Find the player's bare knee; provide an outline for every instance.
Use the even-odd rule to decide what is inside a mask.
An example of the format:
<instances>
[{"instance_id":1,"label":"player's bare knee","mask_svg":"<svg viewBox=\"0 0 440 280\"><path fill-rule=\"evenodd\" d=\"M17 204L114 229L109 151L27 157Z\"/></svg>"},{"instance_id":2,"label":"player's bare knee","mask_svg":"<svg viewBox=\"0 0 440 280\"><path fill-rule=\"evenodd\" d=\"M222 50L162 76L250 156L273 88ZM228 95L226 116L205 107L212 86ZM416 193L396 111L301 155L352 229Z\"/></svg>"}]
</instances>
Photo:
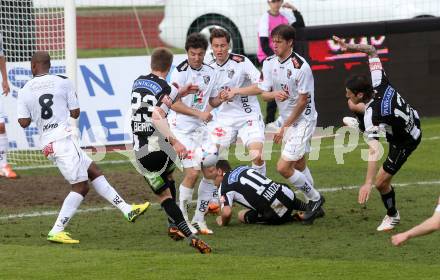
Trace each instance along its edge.
<instances>
[{"instance_id":1,"label":"player's bare knee","mask_svg":"<svg viewBox=\"0 0 440 280\"><path fill-rule=\"evenodd\" d=\"M89 187L86 181L84 182L82 182L72 185L72 191L76 192L80 194L84 197L86 196L89 191Z\"/></svg>"},{"instance_id":2,"label":"player's bare knee","mask_svg":"<svg viewBox=\"0 0 440 280\"><path fill-rule=\"evenodd\" d=\"M241 210L237 215L239 221L243 223L245 223L245 216L247 211L250 211L248 210Z\"/></svg>"},{"instance_id":3,"label":"player's bare knee","mask_svg":"<svg viewBox=\"0 0 440 280\"><path fill-rule=\"evenodd\" d=\"M88 171L88 178L92 181L97 178L103 175L102 171L99 168L94 162L92 162L89 167L87 171Z\"/></svg>"},{"instance_id":4,"label":"player's bare knee","mask_svg":"<svg viewBox=\"0 0 440 280\"><path fill-rule=\"evenodd\" d=\"M292 174L292 170L289 165L284 162L278 162L277 166L277 170L280 174L281 175L286 178L290 177Z\"/></svg>"}]
</instances>

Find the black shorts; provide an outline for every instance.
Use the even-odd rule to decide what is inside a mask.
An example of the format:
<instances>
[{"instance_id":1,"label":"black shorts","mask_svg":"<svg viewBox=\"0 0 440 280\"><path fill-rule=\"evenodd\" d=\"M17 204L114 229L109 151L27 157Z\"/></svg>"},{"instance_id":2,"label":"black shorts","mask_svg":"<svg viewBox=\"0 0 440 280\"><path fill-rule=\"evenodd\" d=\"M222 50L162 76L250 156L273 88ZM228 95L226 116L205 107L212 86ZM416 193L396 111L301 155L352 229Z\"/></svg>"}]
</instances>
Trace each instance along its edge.
<instances>
[{"instance_id":1,"label":"black shorts","mask_svg":"<svg viewBox=\"0 0 440 280\"><path fill-rule=\"evenodd\" d=\"M166 152L160 151L151 152L144 156L139 152L135 151L136 161L139 171L141 171L143 176L150 186L153 192L158 195L171 186L172 182L168 179L168 175L172 173L175 169L175 165L173 159L168 156Z\"/></svg>"},{"instance_id":2,"label":"black shorts","mask_svg":"<svg viewBox=\"0 0 440 280\"><path fill-rule=\"evenodd\" d=\"M295 220L293 216L292 215L292 209L286 212L282 217L279 217L276 213L272 212L269 212L265 214L261 214L259 213L255 210L249 210L245 213L244 218L245 223L250 224L258 224L279 225L284 224L289 222L293 222Z\"/></svg>"},{"instance_id":3,"label":"black shorts","mask_svg":"<svg viewBox=\"0 0 440 280\"><path fill-rule=\"evenodd\" d=\"M421 141L421 135L419 138L414 144L405 146L398 146L394 144L390 143L388 155L384 163L383 164L383 169L388 173L392 175L395 175L400 169L414 150L416 149Z\"/></svg>"}]
</instances>

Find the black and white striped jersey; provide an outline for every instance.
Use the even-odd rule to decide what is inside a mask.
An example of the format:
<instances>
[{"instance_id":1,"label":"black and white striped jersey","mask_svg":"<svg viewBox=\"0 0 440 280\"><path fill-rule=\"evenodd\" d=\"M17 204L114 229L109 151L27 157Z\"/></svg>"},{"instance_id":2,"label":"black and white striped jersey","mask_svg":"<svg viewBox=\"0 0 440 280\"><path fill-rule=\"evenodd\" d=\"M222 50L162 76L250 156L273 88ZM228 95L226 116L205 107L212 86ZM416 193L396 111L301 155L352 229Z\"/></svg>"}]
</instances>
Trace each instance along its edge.
<instances>
[{"instance_id":1,"label":"black and white striped jersey","mask_svg":"<svg viewBox=\"0 0 440 280\"><path fill-rule=\"evenodd\" d=\"M421 136L421 130L418 112L410 106L390 83L384 72L379 58L373 58L369 60L373 87L375 91L375 96L370 102L366 104L366 109L364 117L365 131L370 139L379 137L380 131L385 131L386 135L387 141L398 146L405 146L410 145L418 141Z\"/></svg>"},{"instance_id":2,"label":"black and white striped jersey","mask_svg":"<svg viewBox=\"0 0 440 280\"><path fill-rule=\"evenodd\" d=\"M260 174L254 169L247 166L240 166L226 173L221 184L219 191L221 198L222 206L232 206L234 202L236 202L250 209L255 210L260 213L274 213L281 217L289 210L291 210L291 206L294 194L287 186L280 184Z\"/></svg>"},{"instance_id":3,"label":"black and white striped jersey","mask_svg":"<svg viewBox=\"0 0 440 280\"><path fill-rule=\"evenodd\" d=\"M161 109L167 114L172 104L177 97L178 91L175 87L171 85L165 80L153 74L150 74L145 76L141 76L136 79L133 84L131 96L132 97L131 102L132 113L131 118L131 126L133 134L135 137L135 142L136 146L143 146L143 144L148 143L147 138L151 136L155 131L151 118L155 107L159 107ZM142 143L137 143L137 141Z\"/></svg>"}]
</instances>

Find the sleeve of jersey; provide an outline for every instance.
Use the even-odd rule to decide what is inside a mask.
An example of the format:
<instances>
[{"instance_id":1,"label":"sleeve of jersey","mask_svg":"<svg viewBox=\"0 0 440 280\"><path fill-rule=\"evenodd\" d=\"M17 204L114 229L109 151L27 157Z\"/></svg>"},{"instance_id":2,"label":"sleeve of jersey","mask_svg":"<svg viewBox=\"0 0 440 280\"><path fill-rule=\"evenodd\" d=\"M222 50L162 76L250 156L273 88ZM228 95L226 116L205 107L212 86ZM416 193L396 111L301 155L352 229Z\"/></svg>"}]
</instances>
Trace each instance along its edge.
<instances>
[{"instance_id":1,"label":"sleeve of jersey","mask_svg":"<svg viewBox=\"0 0 440 280\"><path fill-rule=\"evenodd\" d=\"M258 34L259 38L262 37L269 37L269 19L267 11L266 13L264 13L260 19L260 21L258 27Z\"/></svg>"},{"instance_id":2,"label":"sleeve of jersey","mask_svg":"<svg viewBox=\"0 0 440 280\"><path fill-rule=\"evenodd\" d=\"M176 83L179 87L182 86L184 86L187 82L185 81L185 77L184 72L179 72L175 67L170 76L170 83L172 84Z\"/></svg>"},{"instance_id":3,"label":"sleeve of jersey","mask_svg":"<svg viewBox=\"0 0 440 280\"><path fill-rule=\"evenodd\" d=\"M301 68L299 69L299 73L297 77L297 89L299 94L308 94L314 91L314 81L313 74L309 65L307 64L303 64Z\"/></svg>"},{"instance_id":4,"label":"sleeve of jersey","mask_svg":"<svg viewBox=\"0 0 440 280\"><path fill-rule=\"evenodd\" d=\"M79 107L79 103L75 89L73 83L69 80L67 79L65 80L66 84L66 89L67 99L68 109L71 110L78 109Z\"/></svg>"},{"instance_id":5,"label":"sleeve of jersey","mask_svg":"<svg viewBox=\"0 0 440 280\"><path fill-rule=\"evenodd\" d=\"M380 129L379 124L373 122L373 116L372 108L370 107L368 107L364 115L365 133L365 134L369 140L373 140L374 139L378 140L379 139Z\"/></svg>"},{"instance_id":6,"label":"sleeve of jersey","mask_svg":"<svg viewBox=\"0 0 440 280\"><path fill-rule=\"evenodd\" d=\"M178 91L177 88L172 85L164 89L164 92L161 94L157 103L156 106L160 108L167 114L178 95Z\"/></svg>"},{"instance_id":7,"label":"sleeve of jersey","mask_svg":"<svg viewBox=\"0 0 440 280\"><path fill-rule=\"evenodd\" d=\"M245 58L245 65L247 78L251 81L252 84L255 84L259 82L261 75L260 71L256 68L254 64L247 58Z\"/></svg>"},{"instance_id":8,"label":"sleeve of jersey","mask_svg":"<svg viewBox=\"0 0 440 280\"><path fill-rule=\"evenodd\" d=\"M272 90L273 85L271 73L270 69L270 65L269 61L265 60L263 64L262 71L262 77L260 77L260 80L258 84L259 89L260 89L267 92Z\"/></svg>"},{"instance_id":9,"label":"sleeve of jersey","mask_svg":"<svg viewBox=\"0 0 440 280\"><path fill-rule=\"evenodd\" d=\"M289 25L292 25L292 23L296 22L296 18L294 14L291 10L286 10L282 9L280 12L287 20Z\"/></svg>"},{"instance_id":10,"label":"sleeve of jersey","mask_svg":"<svg viewBox=\"0 0 440 280\"><path fill-rule=\"evenodd\" d=\"M17 117L18 119L23 118L31 118L31 116L30 112L27 107L24 101L23 95L22 91L19 91L18 95L17 104Z\"/></svg>"},{"instance_id":11,"label":"sleeve of jersey","mask_svg":"<svg viewBox=\"0 0 440 280\"><path fill-rule=\"evenodd\" d=\"M371 72L372 85L374 88L379 86L383 83L388 81L387 80L385 74L383 70L382 64L380 60L381 59L377 57L375 58L370 58L369 61L370 72Z\"/></svg>"}]
</instances>

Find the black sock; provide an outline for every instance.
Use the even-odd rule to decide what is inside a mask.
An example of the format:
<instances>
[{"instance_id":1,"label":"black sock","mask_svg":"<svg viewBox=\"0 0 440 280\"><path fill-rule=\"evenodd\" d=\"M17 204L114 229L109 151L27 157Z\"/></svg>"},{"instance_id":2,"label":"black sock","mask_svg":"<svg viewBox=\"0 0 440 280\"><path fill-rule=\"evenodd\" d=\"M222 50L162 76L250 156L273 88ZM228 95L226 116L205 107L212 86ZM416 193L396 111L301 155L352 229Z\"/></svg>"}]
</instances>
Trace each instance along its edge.
<instances>
[{"instance_id":1,"label":"black sock","mask_svg":"<svg viewBox=\"0 0 440 280\"><path fill-rule=\"evenodd\" d=\"M173 200L176 201L176 190L175 181L173 180L171 181L169 181L170 187L169 185L169 189L171 193Z\"/></svg>"},{"instance_id":2,"label":"black sock","mask_svg":"<svg viewBox=\"0 0 440 280\"><path fill-rule=\"evenodd\" d=\"M387 214L388 216L392 216L396 215L397 211L396 208L395 193L393 187L391 187L391 191L385 194L381 194L381 197L385 207L387 210Z\"/></svg>"},{"instance_id":3,"label":"black sock","mask_svg":"<svg viewBox=\"0 0 440 280\"><path fill-rule=\"evenodd\" d=\"M164 200L161 205L167 214L168 215L168 219L172 224L176 225L181 232L187 237L191 236L193 234L192 233L187 224L180 209L174 201L170 198L169 198L165 200Z\"/></svg>"},{"instance_id":4,"label":"black sock","mask_svg":"<svg viewBox=\"0 0 440 280\"><path fill-rule=\"evenodd\" d=\"M292 207L294 210L303 211L307 211L307 203L306 203L303 201L299 199L295 196L292 203Z\"/></svg>"}]
</instances>

